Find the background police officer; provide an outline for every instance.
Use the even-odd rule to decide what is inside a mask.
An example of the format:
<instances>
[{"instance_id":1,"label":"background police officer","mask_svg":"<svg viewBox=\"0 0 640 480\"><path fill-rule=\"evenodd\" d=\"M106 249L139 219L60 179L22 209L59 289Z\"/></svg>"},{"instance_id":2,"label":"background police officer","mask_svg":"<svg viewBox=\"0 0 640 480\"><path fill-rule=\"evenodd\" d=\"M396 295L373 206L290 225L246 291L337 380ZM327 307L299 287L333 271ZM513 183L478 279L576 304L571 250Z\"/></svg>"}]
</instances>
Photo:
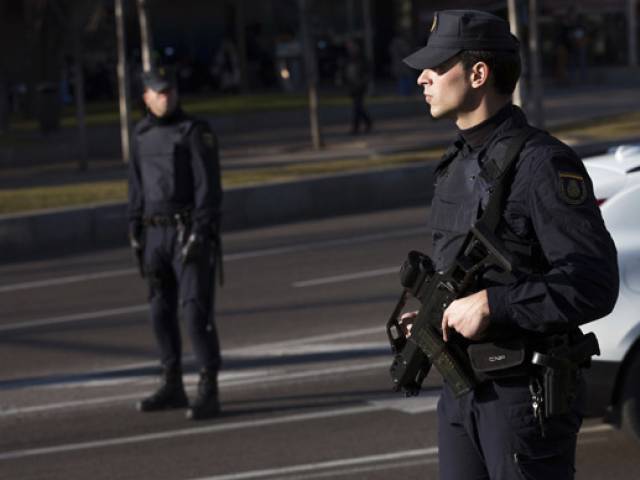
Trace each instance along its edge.
<instances>
[{"instance_id":1,"label":"background police officer","mask_svg":"<svg viewBox=\"0 0 640 480\"><path fill-rule=\"evenodd\" d=\"M156 392L138 403L137 408L142 412L188 407L187 418L200 419L215 416L219 411L217 376L220 364L219 343L213 318L214 302L214 276L216 266L219 219L222 194L221 190L217 141L207 124L184 113L179 104L177 91L170 72L160 69L142 74L144 90L143 99L148 110L147 115L136 126L133 141L133 154L129 169L129 206L130 240L150 289L150 304L153 329L159 348L163 370L161 386ZM183 386L181 360L181 341L178 317L178 306L186 322L200 373L197 396L189 406Z\"/></svg>"},{"instance_id":2,"label":"background police officer","mask_svg":"<svg viewBox=\"0 0 640 480\"><path fill-rule=\"evenodd\" d=\"M519 339L545 353L555 339L580 339L579 324L600 318L612 310L618 293L618 273L615 247L603 223L593 194L591 182L579 158L570 148L543 131L532 130L511 170L496 234L520 267L510 277L484 275L474 293L452 302L443 314L442 325L444 340L466 344L483 342L492 347L497 337ZM506 181L490 174L518 133L530 128L522 111L511 103L511 96L520 73L519 42L510 34L507 22L489 13L462 10L436 12L427 45L405 59L406 64L421 71L418 80L433 118L454 118L459 134L435 171L436 182L431 211L433 260L438 271L450 266L472 225L480 218L498 181ZM440 473L442 479L568 479L574 476L576 438L582 420L581 403L584 399L584 386L576 364L575 372L563 387L572 400L565 413L546 416L539 371L528 363L508 377L495 376L479 383L471 392L456 398L446 383L438 406ZM413 314L404 314L408 323Z\"/></svg>"}]
</instances>

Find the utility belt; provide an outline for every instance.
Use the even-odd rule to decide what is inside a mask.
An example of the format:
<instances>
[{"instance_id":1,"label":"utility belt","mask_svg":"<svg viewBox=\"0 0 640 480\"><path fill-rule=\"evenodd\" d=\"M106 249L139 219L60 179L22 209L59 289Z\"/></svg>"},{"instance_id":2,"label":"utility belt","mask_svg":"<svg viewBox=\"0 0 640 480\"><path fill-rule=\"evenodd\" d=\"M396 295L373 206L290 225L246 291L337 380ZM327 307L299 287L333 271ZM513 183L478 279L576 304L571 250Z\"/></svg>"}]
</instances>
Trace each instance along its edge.
<instances>
[{"instance_id":1,"label":"utility belt","mask_svg":"<svg viewBox=\"0 0 640 480\"><path fill-rule=\"evenodd\" d=\"M168 227L166 226L183 227L191 225L191 215L189 211L172 214L156 214L143 217L143 224L148 227Z\"/></svg>"},{"instance_id":2,"label":"utility belt","mask_svg":"<svg viewBox=\"0 0 640 480\"><path fill-rule=\"evenodd\" d=\"M143 224L147 227L175 227L177 231L177 241L180 246L185 246L192 232L192 220L191 211L184 211L173 214L156 214L143 217ZM220 285L224 284L224 273L222 259L222 242L217 227L211 233L211 237L205 240L212 244L211 257L212 263L218 272Z\"/></svg>"},{"instance_id":3,"label":"utility belt","mask_svg":"<svg viewBox=\"0 0 640 480\"><path fill-rule=\"evenodd\" d=\"M600 353L597 339L593 333L584 335L578 330L576 334L556 334L529 341L518 339L472 344L468 346L467 353L471 368L479 382L526 376L532 379L531 394L536 397L534 410L540 409L540 415L546 417L566 413L569 409L576 392L579 368L589 366L591 357Z\"/></svg>"}]
</instances>

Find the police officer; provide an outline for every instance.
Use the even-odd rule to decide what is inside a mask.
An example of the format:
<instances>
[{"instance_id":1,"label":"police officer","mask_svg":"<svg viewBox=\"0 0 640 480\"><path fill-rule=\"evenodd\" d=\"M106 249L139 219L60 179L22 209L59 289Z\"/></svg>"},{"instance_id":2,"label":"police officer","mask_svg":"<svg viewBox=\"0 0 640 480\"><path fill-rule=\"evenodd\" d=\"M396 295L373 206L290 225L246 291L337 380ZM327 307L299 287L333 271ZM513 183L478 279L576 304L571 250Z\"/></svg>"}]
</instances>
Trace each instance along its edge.
<instances>
[{"instance_id":1,"label":"police officer","mask_svg":"<svg viewBox=\"0 0 640 480\"><path fill-rule=\"evenodd\" d=\"M133 153L129 169L129 231L131 245L139 261L140 270L148 281L153 330L159 348L163 370L161 387L154 393L137 403L137 408L143 412L188 407L187 418L202 419L216 416L219 411L217 376L220 365L219 342L213 318L214 304L214 280L218 249L221 190L217 141L206 122L193 118L182 111L178 99L178 94L171 72L159 69L142 74L143 99L148 111L145 117L137 124L133 138ZM187 325L200 374L196 399L189 405L182 381L181 339L178 321L178 306Z\"/></svg>"},{"instance_id":2,"label":"police officer","mask_svg":"<svg viewBox=\"0 0 640 480\"><path fill-rule=\"evenodd\" d=\"M468 344L494 341L497 337L520 339L543 353L559 338L572 342L581 338L578 325L600 318L612 310L618 294L617 252L597 207L590 180L581 161L569 147L547 133L528 126L524 113L510 99L520 74L519 43L503 19L481 11L453 10L435 13L427 45L404 59L409 66L421 71L417 80L433 118L453 118L458 128L457 138L436 169L434 197L431 205L432 257L438 271L450 266L471 227L483 213L498 182L507 182L496 234L507 250L517 259L518 270L508 277L485 274L472 294L452 302L442 317L443 340ZM441 479L573 479L576 441L581 422L585 389L578 368L564 387L571 400L564 414L545 415L543 383L539 370L528 364L507 376L484 379L469 393L456 397L446 382L438 405L440 472ZM496 166L522 131L530 132L506 179L496 173ZM408 324L414 314L403 315Z\"/></svg>"}]
</instances>

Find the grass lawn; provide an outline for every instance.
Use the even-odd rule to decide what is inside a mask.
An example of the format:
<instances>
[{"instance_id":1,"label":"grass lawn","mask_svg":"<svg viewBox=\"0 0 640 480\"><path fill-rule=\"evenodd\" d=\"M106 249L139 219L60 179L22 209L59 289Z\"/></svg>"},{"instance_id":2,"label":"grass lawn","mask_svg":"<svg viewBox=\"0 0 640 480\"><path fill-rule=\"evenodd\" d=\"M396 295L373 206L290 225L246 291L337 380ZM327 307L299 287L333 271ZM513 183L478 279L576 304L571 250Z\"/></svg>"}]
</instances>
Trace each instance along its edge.
<instances>
[{"instance_id":1,"label":"grass lawn","mask_svg":"<svg viewBox=\"0 0 640 480\"><path fill-rule=\"evenodd\" d=\"M321 175L367 170L380 167L388 167L411 164L417 162L436 161L442 153L443 149L427 150L369 158L359 158L321 162L309 162L284 166L239 170L223 171L223 188L297 179ZM11 189L0 190L0 213L15 213L50 208L73 206L94 203L126 200L126 184L124 180L114 180L46 187ZM640 130L640 113L632 113L558 129L551 132L564 139L580 142L590 141L619 140L637 137ZM269 101L265 96L264 101Z\"/></svg>"}]
</instances>

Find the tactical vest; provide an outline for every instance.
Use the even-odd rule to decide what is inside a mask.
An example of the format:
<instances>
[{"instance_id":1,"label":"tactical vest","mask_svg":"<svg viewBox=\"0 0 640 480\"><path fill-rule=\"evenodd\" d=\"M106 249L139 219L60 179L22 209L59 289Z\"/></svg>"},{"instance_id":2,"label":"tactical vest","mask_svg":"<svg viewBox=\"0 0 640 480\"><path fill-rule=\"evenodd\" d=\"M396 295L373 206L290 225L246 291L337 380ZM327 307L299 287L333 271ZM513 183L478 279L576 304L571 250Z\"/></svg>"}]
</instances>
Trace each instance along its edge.
<instances>
[{"instance_id":1,"label":"tactical vest","mask_svg":"<svg viewBox=\"0 0 640 480\"><path fill-rule=\"evenodd\" d=\"M487 149L473 152L461 141L455 142L445 153L435 172L436 181L434 197L431 208L431 224L433 239L433 259L436 269L441 270L449 266L458 252L471 227L480 219L487 209L490 196L498 187L501 191L499 205L491 208L495 210L492 228L507 250L513 254L518 266L516 273L506 276L488 272L483 278L482 288L497 284L506 284L513 281L518 272L534 273L543 272L549 268L537 238L524 238L514 233L512 226L503 216L504 201L508 194L515 163L525 141L535 135L545 133L532 127L511 130L489 145Z\"/></svg>"},{"instance_id":2,"label":"tactical vest","mask_svg":"<svg viewBox=\"0 0 640 480\"><path fill-rule=\"evenodd\" d=\"M144 195L145 210L155 213L169 213L193 207L193 175L190 158L189 134L198 121L187 117L183 117L173 122L153 124L141 129L137 132L137 150Z\"/></svg>"}]
</instances>

